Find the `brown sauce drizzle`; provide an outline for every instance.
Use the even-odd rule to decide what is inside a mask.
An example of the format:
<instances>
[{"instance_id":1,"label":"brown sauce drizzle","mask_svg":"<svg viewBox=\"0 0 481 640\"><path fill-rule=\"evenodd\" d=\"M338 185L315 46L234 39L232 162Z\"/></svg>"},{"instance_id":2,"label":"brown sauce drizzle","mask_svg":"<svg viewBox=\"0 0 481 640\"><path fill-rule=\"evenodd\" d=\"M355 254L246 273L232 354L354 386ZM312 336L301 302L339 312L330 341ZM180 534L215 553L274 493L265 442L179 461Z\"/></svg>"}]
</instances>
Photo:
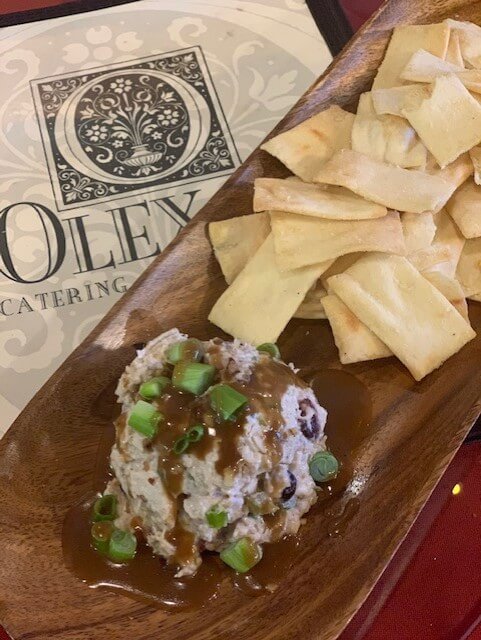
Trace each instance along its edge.
<instances>
[{"instance_id":1,"label":"brown sauce drizzle","mask_svg":"<svg viewBox=\"0 0 481 640\"><path fill-rule=\"evenodd\" d=\"M175 578L175 568L153 554L144 542L140 541L136 558L126 565L114 565L91 548L90 537L92 498L68 511L63 530L63 548L66 563L77 576L92 587L101 586L120 591L162 609L202 607L218 594L222 584L229 576L237 588L251 596L261 595L274 590L291 568L309 549L303 545L302 526L298 535L281 538L285 512L280 510L264 519L266 523L280 538L279 542L264 545L262 561L246 574L240 575L226 568L217 555L204 552L202 564L194 576L180 579ZM205 401L172 389L157 405L166 417L167 429L159 430L159 435L153 444L159 451L159 471L176 506L183 500L181 471L178 457L171 451L174 441L183 435L188 427L201 422L216 429L216 435L205 434L203 439L191 445L189 452L203 459L219 440L220 444L218 470L223 473L241 463L237 442L241 434L246 413L262 413L268 426L266 455L277 461L280 450L277 440L277 431L282 419L276 398L280 398L289 384L302 384L294 372L279 363L268 361L267 365L258 366L249 382L243 385L228 381L235 388L249 397L249 403L235 421L218 422ZM307 517L317 517L326 519L326 535L341 535L359 506L356 499L349 500L340 512L330 507L332 497L344 490L352 476L352 457L367 433L370 420L370 403L368 391L355 377L343 371L329 370L315 373L305 378L312 386L320 402L328 411L327 445L341 462L341 473L334 481L320 490L316 516L312 512ZM178 519L175 526L168 534L169 541L176 547L178 561L186 561L192 556L193 534L185 530ZM104 461L101 475L94 486L105 486L107 468ZM117 430L126 429L125 418L119 418ZM103 460L107 459L107 446L102 445ZM111 427L107 423L104 428L109 435ZM109 448L112 439L107 437Z\"/></svg>"}]
</instances>

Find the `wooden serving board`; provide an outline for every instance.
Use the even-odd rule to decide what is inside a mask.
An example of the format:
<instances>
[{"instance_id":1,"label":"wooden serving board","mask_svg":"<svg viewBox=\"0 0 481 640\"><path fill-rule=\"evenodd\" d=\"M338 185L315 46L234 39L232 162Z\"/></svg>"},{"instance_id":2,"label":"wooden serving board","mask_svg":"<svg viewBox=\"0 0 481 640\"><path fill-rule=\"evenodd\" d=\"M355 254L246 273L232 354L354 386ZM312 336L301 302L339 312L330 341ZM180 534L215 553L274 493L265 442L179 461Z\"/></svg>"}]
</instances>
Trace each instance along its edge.
<instances>
[{"instance_id":1,"label":"wooden serving board","mask_svg":"<svg viewBox=\"0 0 481 640\"><path fill-rule=\"evenodd\" d=\"M62 561L61 532L65 511L91 489L100 440L109 423L113 384L134 354L133 344L142 342L173 326L205 340L219 333L205 318L225 285L207 240L206 223L251 211L254 177L285 175L283 167L264 152L256 151L147 271L34 398L0 444L0 536L1 544L0 587L0 620L15 640L122 640L175 640L324 640L336 638L373 587L480 412L481 376L481 305L471 305L470 314L479 336L437 371L417 385L398 361L391 359L345 367L369 388L373 402L373 434L363 443L355 463L354 477L349 493L338 499L337 510L354 496L360 505L342 536L326 537L317 515L308 519L305 536L306 554L273 595L252 599L230 588L201 612L167 614L108 591L88 589L69 573ZM333 103L354 108L360 92L367 90L385 49L392 28L397 24L434 22L452 16L481 23L481 3L462 0L392 0L377 13L279 125L276 132L287 129ZM341 368L326 321L292 321L279 341L284 358L302 367Z\"/></svg>"}]
</instances>

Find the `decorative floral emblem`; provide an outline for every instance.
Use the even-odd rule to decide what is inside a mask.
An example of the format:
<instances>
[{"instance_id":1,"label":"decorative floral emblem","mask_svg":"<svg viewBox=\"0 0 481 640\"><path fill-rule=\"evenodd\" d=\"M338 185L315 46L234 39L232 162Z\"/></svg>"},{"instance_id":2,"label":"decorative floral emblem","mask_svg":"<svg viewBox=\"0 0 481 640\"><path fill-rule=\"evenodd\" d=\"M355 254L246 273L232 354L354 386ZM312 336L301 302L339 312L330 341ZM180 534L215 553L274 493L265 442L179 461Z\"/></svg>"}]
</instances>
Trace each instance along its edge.
<instances>
[{"instance_id":1,"label":"decorative floral emblem","mask_svg":"<svg viewBox=\"0 0 481 640\"><path fill-rule=\"evenodd\" d=\"M116 65L33 82L34 96L49 164L59 208L63 209L154 188L159 185L195 180L231 172L238 162L238 157L200 49L196 47L178 53L153 57L120 67Z\"/></svg>"}]
</instances>

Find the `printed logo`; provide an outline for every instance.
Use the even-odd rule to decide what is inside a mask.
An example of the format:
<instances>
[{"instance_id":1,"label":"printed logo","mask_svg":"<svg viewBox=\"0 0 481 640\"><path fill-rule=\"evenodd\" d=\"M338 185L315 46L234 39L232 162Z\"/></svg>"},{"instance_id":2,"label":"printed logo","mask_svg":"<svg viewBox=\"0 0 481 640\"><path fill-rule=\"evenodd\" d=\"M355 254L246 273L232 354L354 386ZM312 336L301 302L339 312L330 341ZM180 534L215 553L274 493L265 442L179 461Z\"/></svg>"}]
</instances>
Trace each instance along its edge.
<instances>
[{"instance_id":1,"label":"printed logo","mask_svg":"<svg viewBox=\"0 0 481 640\"><path fill-rule=\"evenodd\" d=\"M62 210L161 188L229 174L239 163L239 158L214 88L200 46L121 64L32 81L33 96L58 209Z\"/></svg>"}]
</instances>

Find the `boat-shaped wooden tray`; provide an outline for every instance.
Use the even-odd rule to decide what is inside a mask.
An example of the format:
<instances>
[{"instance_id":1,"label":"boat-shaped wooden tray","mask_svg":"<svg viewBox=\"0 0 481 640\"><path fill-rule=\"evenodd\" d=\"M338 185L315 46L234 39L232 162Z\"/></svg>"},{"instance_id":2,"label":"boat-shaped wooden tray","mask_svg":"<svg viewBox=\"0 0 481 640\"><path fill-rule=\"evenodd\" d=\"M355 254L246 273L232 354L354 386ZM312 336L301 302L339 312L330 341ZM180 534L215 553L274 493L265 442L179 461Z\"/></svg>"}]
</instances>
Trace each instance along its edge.
<instances>
[{"instance_id":1,"label":"boat-shaped wooden tray","mask_svg":"<svg viewBox=\"0 0 481 640\"><path fill-rule=\"evenodd\" d=\"M15 640L145 640L268 640L325 640L337 637L368 594L398 547L480 411L481 377L481 334L438 370L417 384L394 358L345 367L369 388L373 403L372 432L359 449L350 490L336 501L338 510L355 496L359 506L341 536L324 536L316 514L308 520L305 539L309 551L292 570L274 594L253 599L231 589L199 612L169 614L107 591L89 589L68 572L62 560L61 529L66 510L91 490L99 443L110 420L109 401L115 381L134 354L133 345L174 326L205 340L218 332L207 320L208 312L225 285L206 236L207 222L250 212L254 177L286 175L279 163L258 149L153 264L33 399L0 443L0 620ZM276 132L289 128L331 104L355 108L359 93L368 89L395 24L435 22L450 16L481 23L481 3L467 0L392 0L374 16L278 126ZM327 322L291 321L279 342L284 357L302 367L341 368ZM470 314L474 328L481 332L481 305L471 305Z\"/></svg>"}]
</instances>

